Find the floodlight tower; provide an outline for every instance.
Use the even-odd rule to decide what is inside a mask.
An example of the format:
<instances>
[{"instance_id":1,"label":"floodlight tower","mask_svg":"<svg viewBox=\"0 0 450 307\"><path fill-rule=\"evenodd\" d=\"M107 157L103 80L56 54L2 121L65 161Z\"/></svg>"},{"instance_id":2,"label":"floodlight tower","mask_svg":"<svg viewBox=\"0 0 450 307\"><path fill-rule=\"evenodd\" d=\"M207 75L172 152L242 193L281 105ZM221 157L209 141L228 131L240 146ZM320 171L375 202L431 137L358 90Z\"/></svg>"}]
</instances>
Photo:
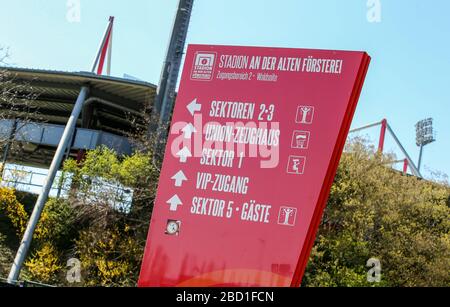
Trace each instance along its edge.
<instances>
[{"instance_id":1,"label":"floodlight tower","mask_svg":"<svg viewBox=\"0 0 450 307\"><path fill-rule=\"evenodd\" d=\"M421 167L424 147L425 146L432 143L436 141L435 134L433 128L433 119L429 118L424 120L420 121L416 124L416 143L418 147L420 147L419 159L418 166L419 172Z\"/></svg>"},{"instance_id":2,"label":"floodlight tower","mask_svg":"<svg viewBox=\"0 0 450 307\"><path fill-rule=\"evenodd\" d=\"M150 130L157 129L156 134L156 142L155 153L160 154L164 151L168 131L168 127L172 111L175 103L176 87L184 50L194 2L194 0L179 0L178 8L174 22L165 60L162 71L160 81L154 103L154 110L155 120L158 121L157 125L151 125Z\"/></svg>"}]
</instances>

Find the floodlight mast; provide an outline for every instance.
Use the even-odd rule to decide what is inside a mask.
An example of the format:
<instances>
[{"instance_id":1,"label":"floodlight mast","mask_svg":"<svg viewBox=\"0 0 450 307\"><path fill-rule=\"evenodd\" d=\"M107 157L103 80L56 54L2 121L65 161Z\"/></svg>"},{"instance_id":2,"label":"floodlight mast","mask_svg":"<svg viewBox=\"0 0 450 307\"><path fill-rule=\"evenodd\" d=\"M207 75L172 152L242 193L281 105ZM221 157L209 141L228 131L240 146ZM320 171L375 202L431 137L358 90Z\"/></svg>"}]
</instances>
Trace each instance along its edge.
<instances>
[{"instance_id":1,"label":"floodlight mast","mask_svg":"<svg viewBox=\"0 0 450 307\"><path fill-rule=\"evenodd\" d=\"M351 130L350 133L354 133L362 131L377 126L381 126L380 139L379 138L378 152L383 154L384 149L384 145L387 131L389 133L406 158L404 166L404 172L406 173L407 170L410 169L413 175L419 178L423 178L419 170L414 163L409 155L396 135L386 119L383 119L382 121Z\"/></svg>"},{"instance_id":2,"label":"floodlight mast","mask_svg":"<svg viewBox=\"0 0 450 307\"><path fill-rule=\"evenodd\" d=\"M422 145L421 144L419 154L418 168L420 171L422 163L423 151L424 146Z\"/></svg>"},{"instance_id":3,"label":"floodlight mast","mask_svg":"<svg viewBox=\"0 0 450 307\"><path fill-rule=\"evenodd\" d=\"M418 147L420 147L418 166L419 171L420 171L422 163L423 154L424 148L427 145L432 143L436 141L433 126L433 120L432 118L428 118L418 122L416 125L416 143Z\"/></svg>"},{"instance_id":4,"label":"floodlight mast","mask_svg":"<svg viewBox=\"0 0 450 307\"><path fill-rule=\"evenodd\" d=\"M173 25L172 33L167 50L165 62L164 62L160 80L154 104L153 114L155 123L152 123L149 128L149 132L155 133L156 137L155 152L158 157L162 158L166 140L169 122L174 105L176 87L181 66L182 59L193 7L195 0L179 0L178 8Z\"/></svg>"}]
</instances>

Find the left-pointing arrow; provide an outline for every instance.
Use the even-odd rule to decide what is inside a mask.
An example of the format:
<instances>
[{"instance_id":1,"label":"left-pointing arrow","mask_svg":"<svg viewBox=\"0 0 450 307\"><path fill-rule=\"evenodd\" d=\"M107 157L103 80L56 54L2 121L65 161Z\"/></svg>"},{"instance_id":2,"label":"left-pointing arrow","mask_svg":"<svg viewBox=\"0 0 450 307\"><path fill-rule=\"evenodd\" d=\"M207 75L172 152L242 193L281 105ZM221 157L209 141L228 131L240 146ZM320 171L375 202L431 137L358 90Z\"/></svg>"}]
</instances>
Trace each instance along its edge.
<instances>
[{"instance_id":1,"label":"left-pointing arrow","mask_svg":"<svg viewBox=\"0 0 450 307\"><path fill-rule=\"evenodd\" d=\"M192 116L194 116L195 112L200 112L202 108L202 105L198 103L197 104L197 99L194 99L187 107L187 108Z\"/></svg>"},{"instance_id":2,"label":"left-pointing arrow","mask_svg":"<svg viewBox=\"0 0 450 307\"><path fill-rule=\"evenodd\" d=\"M180 162L182 163L186 163L187 162L187 158L192 157L192 155L190 151L187 147L185 147L177 153L176 156L180 158Z\"/></svg>"},{"instance_id":3,"label":"left-pointing arrow","mask_svg":"<svg viewBox=\"0 0 450 307\"><path fill-rule=\"evenodd\" d=\"M178 207L178 206L182 205L182 201L181 200L178 196L179 195L174 195L171 199L166 202L170 205L170 211L177 211Z\"/></svg>"},{"instance_id":4,"label":"left-pointing arrow","mask_svg":"<svg viewBox=\"0 0 450 307\"><path fill-rule=\"evenodd\" d=\"M188 180L184 173L180 170L179 172L174 175L174 176L170 179L175 180L175 186L177 187L181 187L183 183L183 181L187 181Z\"/></svg>"}]
</instances>

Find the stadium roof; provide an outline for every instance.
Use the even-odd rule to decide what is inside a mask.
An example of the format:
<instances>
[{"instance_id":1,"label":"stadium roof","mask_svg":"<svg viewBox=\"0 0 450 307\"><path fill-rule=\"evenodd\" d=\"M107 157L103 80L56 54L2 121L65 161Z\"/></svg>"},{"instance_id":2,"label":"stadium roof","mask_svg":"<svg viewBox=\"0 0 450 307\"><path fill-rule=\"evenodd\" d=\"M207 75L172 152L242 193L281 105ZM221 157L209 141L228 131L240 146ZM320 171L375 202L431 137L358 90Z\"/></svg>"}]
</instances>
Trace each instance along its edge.
<instances>
[{"instance_id":1,"label":"stadium roof","mask_svg":"<svg viewBox=\"0 0 450 307\"><path fill-rule=\"evenodd\" d=\"M6 91L17 93L17 98L0 99L0 132L10 131L12 123L11 119L15 118L19 122L30 123L30 125L21 125L20 132L17 132L15 138L24 145L19 151L9 152L8 161L46 168L50 164L63 130L69 118L82 86L88 86L90 90L81 115L77 122L77 129L69 155L75 158L80 147L88 149L101 145L105 145L114 149L119 153L129 153L130 145L127 136L140 126L146 129L144 114L150 112L156 93L157 87L152 84L140 81L100 75L88 72L67 72L6 67L0 67L0 93ZM3 145L0 150L3 157Z\"/></svg>"},{"instance_id":2,"label":"stadium roof","mask_svg":"<svg viewBox=\"0 0 450 307\"><path fill-rule=\"evenodd\" d=\"M37 97L28 103L32 106L33 114L25 114L30 118L36 117L52 124L65 124L70 116L73 107L82 86L87 84L90 88L89 103L85 108L77 126L85 128L100 130L122 135L126 132L132 131L136 124L142 123L143 115L154 99L157 87L152 84L145 82L100 75L88 72L68 72L4 67L0 67L0 71L5 71L9 73L8 79L12 81L8 83L0 83L0 92L5 86L24 85L23 88L28 88ZM0 111L9 107L5 103L0 102Z\"/></svg>"}]
</instances>

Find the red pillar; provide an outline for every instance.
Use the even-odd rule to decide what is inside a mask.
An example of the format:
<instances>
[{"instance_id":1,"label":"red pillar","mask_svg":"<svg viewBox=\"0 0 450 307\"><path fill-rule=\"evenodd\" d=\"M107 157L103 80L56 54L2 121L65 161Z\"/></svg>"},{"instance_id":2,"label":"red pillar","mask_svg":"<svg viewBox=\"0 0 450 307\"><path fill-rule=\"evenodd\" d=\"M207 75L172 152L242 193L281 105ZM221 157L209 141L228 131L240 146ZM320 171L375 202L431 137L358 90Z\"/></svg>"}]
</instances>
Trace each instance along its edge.
<instances>
[{"instance_id":1,"label":"red pillar","mask_svg":"<svg viewBox=\"0 0 450 307\"><path fill-rule=\"evenodd\" d=\"M387 121L388 120L384 119L383 120L381 123L381 129L379 142L378 151L383 154L384 148L385 139L387 127Z\"/></svg>"},{"instance_id":2,"label":"red pillar","mask_svg":"<svg viewBox=\"0 0 450 307\"><path fill-rule=\"evenodd\" d=\"M406 174L407 174L409 165L408 159L404 159L403 173Z\"/></svg>"}]
</instances>

